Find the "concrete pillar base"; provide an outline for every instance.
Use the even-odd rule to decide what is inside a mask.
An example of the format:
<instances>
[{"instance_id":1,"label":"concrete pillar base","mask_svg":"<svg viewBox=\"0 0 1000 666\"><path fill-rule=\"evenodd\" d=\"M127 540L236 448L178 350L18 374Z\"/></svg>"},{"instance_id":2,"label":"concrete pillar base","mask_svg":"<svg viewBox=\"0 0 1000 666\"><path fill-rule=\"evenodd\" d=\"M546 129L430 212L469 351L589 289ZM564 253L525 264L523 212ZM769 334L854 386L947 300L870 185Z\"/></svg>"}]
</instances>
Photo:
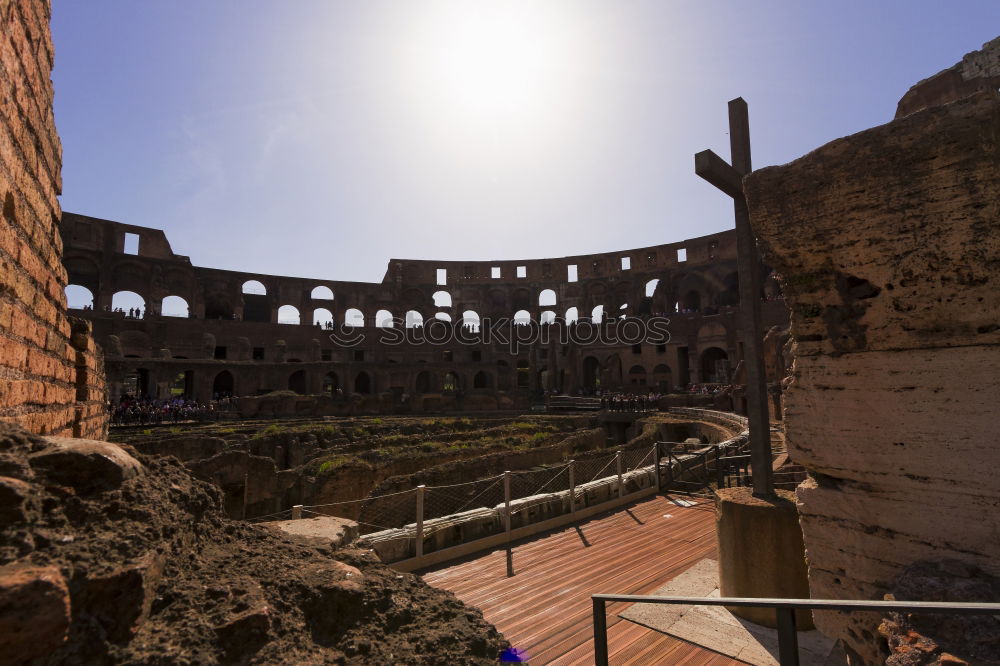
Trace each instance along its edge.
<instances>
[{"instance_id":1,"label":"concrete pillar base","mask_svg":"<svg viewBox=\"0 0 1000 666\"><path fill-rule=\"evenodd\" d=\"M719 550L719 567L720 595L726 597L809 598L809 590L803 540L792 491L777 490L777 498L769 500L753 497L750 487L721 489L716 500L716 522ZM730 608L733 614L763 626L776 627L775 610L764 608ZM810 610L796 612L798 630L814 629Z\"/></svg>"}]
</instances>

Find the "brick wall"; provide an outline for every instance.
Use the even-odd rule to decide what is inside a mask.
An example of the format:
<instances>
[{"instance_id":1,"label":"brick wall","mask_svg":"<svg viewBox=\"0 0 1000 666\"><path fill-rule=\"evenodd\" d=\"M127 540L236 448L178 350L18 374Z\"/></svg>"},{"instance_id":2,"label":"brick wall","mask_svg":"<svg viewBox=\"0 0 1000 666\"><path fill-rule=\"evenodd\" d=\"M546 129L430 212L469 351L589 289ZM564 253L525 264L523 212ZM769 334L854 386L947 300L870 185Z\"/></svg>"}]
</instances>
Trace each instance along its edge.
<instances>
[{"instance_id":1,"label":"brick wall","mask_svg":"<svg viewBox=\"0 0 1000 666\"><path fill-rule=\"evenodd\" d=\"M41 0L0 0L0 201L2 205L0 228L0 420L15 422L36 433L102 437L107 427L101 411L104 381L99 356L86 326L80 328L73 344L64 293L66 274L61 262L62 246L57 225L61 213L57 195L60 191L61 145L55 127L52 107L53 87L50 78L53 61L49 2Z\"/></svg>"}]
</instances>

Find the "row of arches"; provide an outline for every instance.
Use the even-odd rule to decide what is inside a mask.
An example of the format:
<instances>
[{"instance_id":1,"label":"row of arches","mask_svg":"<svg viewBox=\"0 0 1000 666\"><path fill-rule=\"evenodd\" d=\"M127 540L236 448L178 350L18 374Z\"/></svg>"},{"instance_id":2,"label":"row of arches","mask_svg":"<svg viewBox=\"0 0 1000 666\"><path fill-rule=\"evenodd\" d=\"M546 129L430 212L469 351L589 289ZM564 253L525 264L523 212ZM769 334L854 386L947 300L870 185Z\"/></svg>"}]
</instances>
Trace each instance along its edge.
<instances>
[{"instance_id":1,"label":"row of arches","mask_svg":"<svg viewBox=\"0 0 1000 666\"><path fill-rule=\"evenodd\" d=\"M268 292L266 286L261 282L257 280L247 280L241 287L241 293L253 295L267 295ZM334 293L329 287L322 285L312 289L310 293L310 298L314 300L334 300Z\"/></svg>"},{"instance_id":2,"label":"row of arches","mask_svg":"<svg viewBox=\"0 0 1000 666\"><path fill-rule=\"evenodd\" d=\"M371 395L375 390L375 381L368 371L359 371L349 386L344 386L338 373L331 371L323 375L321 387L322 393L334 397L341 397L346 391L364 395ZM429 371L420 371L414 378L413 389L417 394L438 392L453 393L467 389L460 374L450 370L440 377ZM229 370L222 370L213 379L212 392L214 398L237 395L235 378ZM191 397L193 390L193 371L185 371L178 374L171 386L171 394ZM300 394L309 393L308 378L306 370L297 370L288 375L287 389ZM494 387L493 374L481 369L472 376L471 388L475 390L488 390ZM143 394L147 392L148 372L140 369L131 374L130 379L136 393Z\"/></svg>"},{"instance_id":3,"label":"row of arches","mask_svg":"<svg viewBox=\"0 0 1000 666\"><path fill-rule=\"evenodd\" d=\"M115 292L112 298L111 309L116 310L147 312L146 300L137 293L129 291ZM66 287L66 296L69 307L75 309L93 308L94 294L84 286L72 284ZM163 316L190 317L190 306L183 297L171 295L164 298L159 315ZM281 305L277 312L277 323L298 325L303 323L299 308L292 305ZM321 326L335 324L335 317L332 311L326 308L315 308L312 313L311 324ZM343 325L355 327L365 326L366 322L363 312L357 308L350 308L345 311ZM374 323L376 327L391 328L395 325L392 311L381 309L376 312ZM462 313L460 323L477 331L481 324L481 316L473 310L467 310ZM421 327L424 322L424 316L416 310L408 310L403 321L406 328ZM529 324L534 318L526 308L515 312L513 319L515 324ZM558 316L554 310L545 310L540 313L538 320L541 324L550 324L555 322ZM605 306L599 305L591 309L590 320L596 323L602 322L605 316ZM580 320L579 309L574 306L565 311L564 320L567 324ZM434 318L448 322L453 322L451 314L437 311ZM697 294L685 301L685 307L698 308ZM619 317L625 316L629 304L622 304L619 308Z\"/></svg>"}]
</instances>

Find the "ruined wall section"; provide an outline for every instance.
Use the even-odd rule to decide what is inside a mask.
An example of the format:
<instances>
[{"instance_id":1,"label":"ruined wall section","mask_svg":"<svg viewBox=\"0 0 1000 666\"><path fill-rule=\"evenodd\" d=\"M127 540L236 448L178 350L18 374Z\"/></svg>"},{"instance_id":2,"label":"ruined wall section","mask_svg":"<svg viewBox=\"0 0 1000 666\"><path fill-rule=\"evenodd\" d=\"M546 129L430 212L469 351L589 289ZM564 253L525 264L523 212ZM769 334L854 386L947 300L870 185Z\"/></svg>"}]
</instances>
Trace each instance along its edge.
<instances>
[{"instance_id":1,"label":"ruined wall section","mask_svg":"<svg viewBox=\"0 0 1000 666\"><path fill-rule=\"evenodd\" d=\"M70 342L71 324L66 312L64 289L67 274L62 264L62 243L58 229L60 207L56 197L61 187L61 145L55 127L52 107L53 87L49 77L53 63L49 3L37 0L0 0L0 198L3 207L0 228L0 420L15 422L36 433L99 437L105 433L105 423L97 411L100 400L96 399L103 385L91 340L79 342L92 355L88 384L93 392L84 391L88 399L77 406L77 350Z\"/></svg>"},{"instance_id":2,"label":"ruined wall section","mask_svg":"<svg viewBox=\"0 0 1000 666\"><path fill-rule=\"evenodd\" d=\"M925 108L951 102L984 90L996 90L1000 85L1000 37L983 45L983 49L966 54L959 63L943 71L916 84L902 97L897 106L896 119Z\"/></svg>"},{"instance_id":3,"label":"ruined wall section","mask_svg":"<svg viewBox=\"0 0 1000 666\"><path fill-rule=\"evenodd\" d=\"M916 113L826 145L788 165L758 170L744 180L753 227L761 239L765 259L782 274L795 343L793 378L784 400L789 453L813 475L797 491L809 563L811 592L815 598L880 598L903 568L917 560L959 559L997 575L1000 571L1000 477L996 472L997 397L1000 389L1000 97L995 90ZM835 615L819 619L821 629L842 638L868 659L875 659L875 627L864 618Z\"/></svg>"}]
</instances>

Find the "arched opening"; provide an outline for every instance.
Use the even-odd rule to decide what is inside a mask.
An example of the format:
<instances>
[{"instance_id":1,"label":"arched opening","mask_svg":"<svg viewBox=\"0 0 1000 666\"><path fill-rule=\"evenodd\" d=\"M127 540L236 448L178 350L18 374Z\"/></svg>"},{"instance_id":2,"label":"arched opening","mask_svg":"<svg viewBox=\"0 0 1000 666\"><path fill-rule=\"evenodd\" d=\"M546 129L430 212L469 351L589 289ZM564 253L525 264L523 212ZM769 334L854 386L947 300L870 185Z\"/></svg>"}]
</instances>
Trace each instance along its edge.
<instances>
[{"instance_id":1,"label":"arched opening","mask_svg":"<svg viewBox=\"0 0 1000 666\"><path fill-rule=\"evenodd\" d=\"M141 318L146 314L146 303L142 296L134 292L128 291L119 291L114 294L112 300L112 309L117 312L122 312L127 316Z\"/></svg>"},{"instance_id":2,"label":"arched opening","mask_svg":"<svg viewBox=\"0 0 1000 666\"><path fill-rule=\"evenodd\" d=\"M686 293L680 302L680 311L690 313L701 311L701 297L698 291L691 290Z\"/></svg>"},{"instance_id":3,"label":"arched opening","mask_svg":"<svg viewBox=\"0 0 1000 666\"><path fill-rule=\"evenodd\" d=\"M479 332L481 323L480 315L474 311L468 310L462 313L462 325L473 332Z\"/></svg>"},{"instance_id":4,"label":"arched opening","mask_svg":"<svg viewBox=\"0 0 1000 666\"><path fill-rule=\"evenodd\" d=\"M149 397L149 370L144 368L140 368L128 373L123 383L123 394L137 398Z\"/></svg>"},{"instance_id":5,"label":"arched opening","mask_svg":"<svg viewBox=\"0 0 1000 666\"><path fill-rule=\"evenodd\" d=\"M593 308L591 315L592 322L597 323L603 322L604 316L604 305L598 305Z\"/></svg>"},{"instance_id":6,"label":"arched opening","mask_svg":"<svg viewBox=\"0 0 1000 666\"><path fill-rule=\"evenodd\" d=\"M431 392L431 377L429 371L422 371L417 374L415 382L415 390L418 394Z\"/></svg>"},{"instance_id":7,"label":"arched opening","mask_svg":"<svg viewBox=\"0 0 1000 666\"><path fill-rule=\"evenodd\" d=\"M326 329L333 329L334 315L328 308L317 308L313 310L312 323Z\"/></svg>"},{"instance_id":8,"label":"arched opening","mask_svg":"<svg viewBox=\"0 0 1000 666\"><path fill-rule=\"evenodd\" d=\"M532 307L532 298L530 292L526 289L521 288L514 291L511 295L511 305L512 309L519 310L523 309L526 310Z\"/></svg>"},{"instance_id":9,"label":"arched opening","mask_svg":"<svg viewBox=\"0 0 1000 666\"><path fill-rule=\"evenodd\" d=\"M406 328L419 328L423 326L423 317L420 312L414 310L410 310L406 312L405 318Z\"/></svg>"},{"instance_id":10,"label":"arched opening","mask_svg":"<svg viewBox=\"0 0 1000 666\"><path fill-rule=\"evenodd\" d=\"M553 324L556 319L556 315L554 311L549 310L541 312L539 322L544 325L547 324Z\"/></svg>"},{"instance_id":11,"label":"arched opening","mask_svg":"<svg viewBox=\"0 0 1000 666\"><path fill-rule=\"evenodd\" d=\"M473 388L478 389L487 389L491 387L491 378L489 374L484 371L479 371L474 375L473 382Z\"/></svg>"},{"instance_id":12,"label":"arched opening","mask_svg":"<svg viewBox=\"0 0 1000 666\"><path fill-rule=\"evenodd\" d=\"M372 390L371 378L366 372L362 371L356 376L354 384L354 391L359 394L366 395L371 394Z\"/></svg>"},{"instance_id":13,"label":"arched opening","mask_svg":"<svg viewBox=\"0 0 1000 666\"><path fill-rule=\"evenodd\" d=\"M702 352L700 365L701 369L701 383L728 383L729 379L729 364L727 352L717 347L710 347Z\"/></svg>"},{"instance_id":14,"label":"arched opening","mask_svg":"<svg viewBox=\"0 0 1000 666\"><path fill-rule=\"evenodd\" d=\"M231 396L235 394L235 387L233 375L228 371L224 370L217 375L213 381L212 394L215 399Z\"/></svg>"},{"instance_id":15,"label":"arched opening","mask_svg":"<svg viewBox=\"0 0 1000 666\"><path fill-rule=\"evenodd\" d=\"M596 357L588 356L583 360L583 385L585 389L594 390L600 387L600 362Z\"/></svg>"},{"instance_id":16,"label":"arched opening","mask_svg":"<svg viewBox=\"0 0 1000 666\"><path fill-rule=\"evenodd\" d=\"M94 298L92 293L88 288L78 285L70 284L65 287L65 292L68 309L93 309Z\"/></svg>"},{"instance_id":17,"label":"arched opening","mask_svg":"<svg viewBox=\"0 0 1000 666\"><path fill-rule=\"evenodd\" d=\"M344 324L345 326L356 327L363 327L365 324L364 315L358 308L349 308L345 313Z\"/></svg>"},{"instance_id":18,"label":"arched opening","mask_svg":"<svg viewBox=\"0 0 1000 666\"><path fill-rule=\"evenodd\" d=\"M177 374L172 381L169 389L171 397L188 399L193 396L194 381L194 375L192 370L187 370Z\"/></svg>"},{"instance_id":19,"label":"arched opening","mask_svg":"<svg viewBox=\"0 0 1000 666\"><path fill-rule=\"evenodd\" d=\"M307 391L307 387L306 374L304 370L298 370L290 375L288 379L288 389L298 394L305 394Z\"/></svg>"},{"instance_id":20,"label":"arched opening","mask_svg":"<svg viewBox=\"0 0 1000 666\"><path fill-rule=\"evenodd\" d=\"M530 368L529 361L525 360L520 360L517 362L516 375L517 377L516 382L517 388L528 388L530 385Z\"/></svg>"},{"instance_id":21,"label":"arched opening","mask_svg":"<svg viewBox=\"0 0 1000 666\"><path fill-rule=\"evenodd\" d=\"M520 310L515 313L513 321L515 325L525 325L530 324L531 320L531 314L526 310Z\"/></svg>"},{"instance_id":22,"label":"arched opening","mask_svg":"<svg viewBox=\"0 0 1000 666\"><path fill-rule=\"evenodd\" d=\"M376 312L375 319L375 326L381 328L393 328L394 326L392 313L389 310L381 309Z\"/></svg>"},{"instance_id":23,"label":"arched opening","mask_svg":"<svg viewBox=\"0 0 1000 666\"><path fill-rule=\"evenodd\" d=\"M433 294L433 302L436 307L452 307L452 299L450 293L443 291L438 291Z\"/></svg>"},{"instance_id":24,"label":"arched opening","mask_svg":"<svg viewBox=\"0 0 1000 666\"><path fill-rule=\"evenodd\" d=\"M721 306L734 306L739 304L739 277L737 272L731 272L723 278L722 285L722 290L718 297L718 304Z\"/></svg>"},{"instance_id":25,"label":"arched opening","mask_svg":"<svg viewBox=\"0 0 1000 666\"><path fill-rule=\"evenodd\" d=\"M298 310L296 307L289 305L284 305L278 308L278 323L283 324L300 324L300 315Z\"/></svg>"},{"instance_id":26,"label":"arched opening","mask_svg":"<svg viewBox=\"0 0 1000 666\"><path fill-rule=\"evenodd\" d=\"M234 317L234 310L227 296L219 293L214 293L206 296L205 301L205 319L217 319L232 320Z\"/></svg>"},{"instance_id":27,"label":"arched opening","mask_svg":"<svg viewBox=\"0 0 1000 666\"><path fill-rule=\"evenodd\" d=\"M339 388L339 378L335 372L329 372L324 377L322 390L324 394L328 394L335 397L337 396L337 392Z\"/></svg>"},{"instance_id":28,"label":"arched opening","mask_svg":"<svg viewBox=\"0 0 1000 666\"><path fill-rule=\"evenodd\" d=\"M654 368L652 381L658 391L669 392L673 390L672 381L672 376L670 368L665 364L659 364Z\"/></svg>"},{"instance_id":29,"label":"arched opening","mask_svg":"<svg viewBox=\"0 0 1000 666\"><path fill-rule=\"evenodd\" d=\"M175 296L171 295L164 298L162 302L161 313L164 316L179 317L189 317L189 306L186 300L179 296Z\"/></svg>"},{"instance_id":30,"label":"arched opening","mask_svg":"<svg viewBox=\"0 0 1000 666\"><path fill-rule=\"evenodd\" d=\"M574 306L568 309L565 314L566 323L571 324L577 322L579 319L579 312L578 308Z\"/></svg>"},{"instance_id":31,"label":"arched opening","mask_svg":"<svg viewBox=\"0 0 1000 666\"><path fill-rule=\"evenodd\" d=\"M266 287L260 282L256 280L249 280L242 284L242 294L261 295L266 295L267 293Z\"/></svg>"},{"instance_id":32,"label":"arched opening","mask_svg":"<svg viewBox=\"0 0 1000 666\"><path fill-rule=\"evenodd\" d=\"M311 292L310 297L315 300L334 300L334 295L331 289L326 286L316 286Z\"/></svg>"},{"instance_id":33,"label":"arched opening","mask_svg":"<svg viewBox=\"0 0 1000 666\"><path fill-rule=\"evenodd\" d=\"M540 292L538 300L538 305L543 307L556 305L556 294L554 290L550 289L545 289Z\"/></svg>"},{"instance_id":34,"label":"arched opening","mask_svg":"<svg viewBox=\"0 0 1000 666\"><path fill-rule=\"evenodd\" d=\"M451 323L452 319L450 314L443 312L436 312L435 315L435 319L447 322Z\"/></svg>"},{"instance_id":35,"label":"arched opening","mask_svg":"<svg viewBox=\"0 0 1000 666\"><path fill-rule=\"evenodd\" d=\"M242 317L244 321L270 323L272 314L270 300L266 294L266 290L263 284L255 280L245 282L243 286L243 312Z\"/></svg>"},{"instance_id":36,"label":"arched opening","mask_svg":"<svg viewBox=\"0 0 1000 666\"><path fill-rule=\"evenodd\" d=\"M456 373L449 371L444 376L442 384L442 391L453 393L459 389L459 379Z\"/></svg>"},{"instance_id":37,"label":"arched opening","mask_svg":"<svg viewBox=\"0 0 1000 666\"><path fill-rule=\"evenodd\" d=\"M630 368L628 375L629 384L633 386L645 386L647 382L645 369L639 365L635 365Z\"/></svg>"},{"instance_id":38,"label":"arched opening","mask_svg":"<svg viewBox=\"0 0 1000 666\"><path fill-rule=\"evenodd\" d=\"M648 298L652 298L660 281L659 279L651 279L646 283L645 288L645 296Z\"/></svg>"}]
</instances>

